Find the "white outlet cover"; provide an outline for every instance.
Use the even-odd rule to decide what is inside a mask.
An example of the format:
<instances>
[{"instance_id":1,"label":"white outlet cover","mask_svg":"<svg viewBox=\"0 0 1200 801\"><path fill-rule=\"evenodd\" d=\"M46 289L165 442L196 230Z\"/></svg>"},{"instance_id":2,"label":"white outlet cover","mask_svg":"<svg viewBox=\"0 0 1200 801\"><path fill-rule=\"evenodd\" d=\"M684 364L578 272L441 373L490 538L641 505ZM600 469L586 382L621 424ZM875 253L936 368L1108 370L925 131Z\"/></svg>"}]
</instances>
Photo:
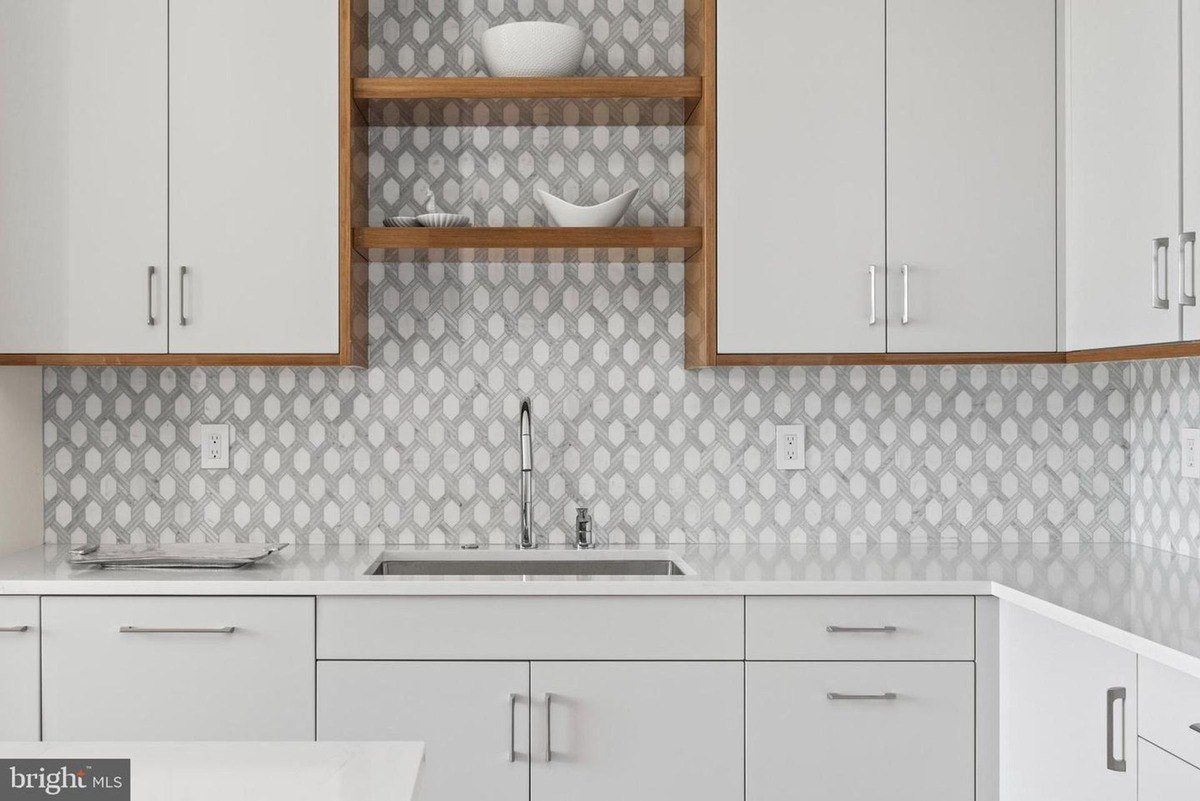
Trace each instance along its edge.
<instances>
[{"instance_id":1,"label":"white outlet cover","mask_svg":"<svg viewBox=\"0 0 1200 801\"><path fill-rule=\"evenodd\" d=\"M229 424L201 424L200 431L201 469L227 469L229 465L229 455L231 434Z\"/></svg>"},{"instance_id":2,"label":"white outlet cover","mask_svg":"<svg viewBox=\"0 0 1200 801\"><path fill-rule=\"evenodd\" d=\"M1200 429L1186 428L1181 430L1181 476L1187 478L1200 479Z\"/></svg>"},{"instance_id":3,"label":"white outlet cover","mask_svg":"<svg viewBox=\"0 0 1200 801\"><path fill-rule=\"evenodd\" d=\"M775 427L776 449L776 468L782 470L805 470L805 452L806 446L805 429L804 425L779 425Z\"/></svg>"}]
</instances>

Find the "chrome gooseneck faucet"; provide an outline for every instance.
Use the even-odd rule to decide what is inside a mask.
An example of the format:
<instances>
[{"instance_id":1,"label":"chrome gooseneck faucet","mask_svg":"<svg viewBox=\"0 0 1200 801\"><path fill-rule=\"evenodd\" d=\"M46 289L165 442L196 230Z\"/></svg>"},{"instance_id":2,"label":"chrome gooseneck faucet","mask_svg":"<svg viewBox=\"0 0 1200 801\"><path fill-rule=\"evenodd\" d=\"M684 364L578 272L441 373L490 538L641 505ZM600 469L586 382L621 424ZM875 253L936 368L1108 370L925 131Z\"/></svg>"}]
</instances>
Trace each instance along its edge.
<instances>
[{"instance_id":1,"label":"chrome gooseneck faucet","mask_svg":"<svg viewBox=\"0 0 1200 801\"><path fill-rule=\"evenodd\" d=\"M519 545L520 549L531 549L537 547L533 524L533 468L531 406L529 398L524 398L520 407L520 493L521 525Z\"/></svg>"}]
</instances>

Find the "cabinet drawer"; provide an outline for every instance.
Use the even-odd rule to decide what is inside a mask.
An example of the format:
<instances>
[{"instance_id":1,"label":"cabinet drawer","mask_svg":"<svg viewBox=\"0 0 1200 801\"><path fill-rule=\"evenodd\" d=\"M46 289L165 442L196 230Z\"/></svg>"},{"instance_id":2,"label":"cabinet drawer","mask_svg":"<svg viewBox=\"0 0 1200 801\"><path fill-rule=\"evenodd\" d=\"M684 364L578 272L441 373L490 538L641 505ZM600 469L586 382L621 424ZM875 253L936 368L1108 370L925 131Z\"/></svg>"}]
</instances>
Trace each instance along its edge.
<instances>
[{"instance_id":1,"label":"cabinet drawer","mask_svg":"<svg viewBox=\"0 0 1200 801\"><path fill-rule=\"evenodd\" d=\"M651 660L666 659L739 660L743 658L743 600L739 597L422 597L382 598L347 597L318 599L317 641L319 659L568 659Z\"/></svg>"},{"instance_id":2,"label":"cabinet drawer","mask_svg":"<svg viewBox=\"0 0 1200 801\"><path fill-rule=\"evenodd\" d=\"M1170 754L1153 744L1139 738L1138 795L1139 801L1177 801L1200 798L1200 769Z\"/></svg>"},{"instance_id":3,"label":"cabinet drawer","mask_svg":"<svg viewBox=\"0 0 1200 801\"><path fill-rule=\"evenodd\" d=\"M792 801L796 799L892 799L896 801L960 801L974 797L974 664L959 662L948 663L878 662L824 663L752 662L746 664L746 801Z\"/></svg>"},{"instance_id":4,"label":"cabinet drawer","mask_svg":"<svg viewBox=\"0 0 1200 801\"><path fill-rule=\"evenodd\" d=\"M1200 765L1200 679L1141 657L1138 663L1138 683L1139 697L1138 730L1139 736L1191 763Z\"/></svg>"},{"instance_id":5,"label":"cabinet drawer","mask_svg":"<svg viewBox=\"0 0 1200 801\"><path fill-rule=\"evenodd\" d=\"M310 740L315 736L315 696L314 609L312 598L128 597L78 598L49 597L43 599L43 723L45 740Z\"/></svg>"},{"instance_id":6,"label":"cabinet drawer","mask_svg":"<svg viewBox=\"0 0 1200 801\"><path fill-rule=\"evenodd\" d=\"M39 710L39 600L35 597L0 597L0 741L37 741L40 735Z\"/></svg>"},{"instance_id":7,"label":"cabinet drawer","mask_svg":"<svg viewBox=\"0 0 1200 801\"><path fill-rule=\"evenodd\" d=\"M850 597L817 596L813 597L754 597L746 599L746 658L753 660L968 660L974 659L974 603L971 597Z\"/></svg>"}]
</instances>

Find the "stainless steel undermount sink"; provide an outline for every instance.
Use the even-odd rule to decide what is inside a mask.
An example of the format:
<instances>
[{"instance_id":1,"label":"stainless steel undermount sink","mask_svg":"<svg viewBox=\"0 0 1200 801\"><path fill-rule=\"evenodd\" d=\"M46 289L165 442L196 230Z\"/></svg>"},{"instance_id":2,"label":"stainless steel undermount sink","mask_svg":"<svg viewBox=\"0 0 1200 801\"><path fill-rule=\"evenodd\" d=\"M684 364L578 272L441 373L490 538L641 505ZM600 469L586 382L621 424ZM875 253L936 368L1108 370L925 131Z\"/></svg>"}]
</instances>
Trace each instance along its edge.
<instances>
[{"instance_id":1,"label":"stainless steel undermount sink","mask_svg":"<svg viewBox=\"0 0 1200 801\"><path fill-rule=\"evenodd\" d=\"M635 555L624 552L546 552L535 554L527 552L426 552L411 554L385 553L374 562L365 575L374 576L510 576L519 577L542 576L609 576L613 577L668 576L681 577L694 574L688 566L669 552L647 552Z\"/></svg>"}]
</instances>

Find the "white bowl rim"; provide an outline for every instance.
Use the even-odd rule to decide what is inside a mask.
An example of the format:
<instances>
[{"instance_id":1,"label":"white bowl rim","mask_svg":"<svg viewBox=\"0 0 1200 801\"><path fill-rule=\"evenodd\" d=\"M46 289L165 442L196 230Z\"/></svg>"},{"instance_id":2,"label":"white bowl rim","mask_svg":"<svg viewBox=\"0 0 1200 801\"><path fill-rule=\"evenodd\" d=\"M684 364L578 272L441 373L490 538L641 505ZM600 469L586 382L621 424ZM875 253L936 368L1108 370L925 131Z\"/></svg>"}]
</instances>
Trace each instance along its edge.
<instances>
[{"instance_id":1,"label":"white bowl rim","mask_svg":"<svg viewBox=\"0 0 1200 801\"><path fill-rule=\"evenodd\" d=\"M541 196L548 197L574 209L585 210L594 209L623 200L626 197L639 191L639 187L634 188L621 193L607 200L598 202L590 205L580 205L572 203L547 191L540 188L536 190Z\"/></svg>"},{"instance_id":2,"label":"white bowl rim","mask_svg":"<svg viewBox=\"0 0 1200 801\"><path fill-rule=\"evenodd\" d=\"M519 20L498 24L485 29L485 33L513 27L542 26L564 28L581 34L584 32L579 27L566 23L543 20Z\"/></svg>"}]
</instances>

